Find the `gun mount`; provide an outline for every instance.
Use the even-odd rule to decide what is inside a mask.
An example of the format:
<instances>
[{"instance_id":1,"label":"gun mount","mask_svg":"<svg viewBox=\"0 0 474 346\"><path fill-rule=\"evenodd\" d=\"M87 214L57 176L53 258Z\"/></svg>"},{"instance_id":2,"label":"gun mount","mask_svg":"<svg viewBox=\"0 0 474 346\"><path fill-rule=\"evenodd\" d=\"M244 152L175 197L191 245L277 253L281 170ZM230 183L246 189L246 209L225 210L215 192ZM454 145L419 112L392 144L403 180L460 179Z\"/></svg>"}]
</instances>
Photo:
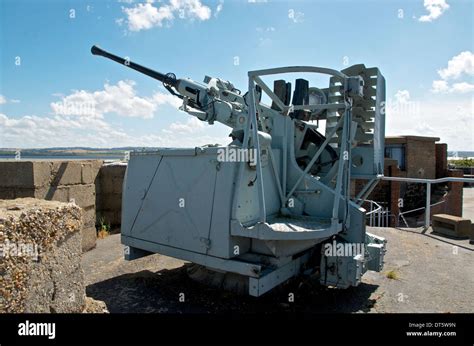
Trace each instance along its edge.
<instances>
[{"instance_id":1,"label":"gun mount","mask_svg":"<svg viewBox=\"0 0 474 346\"><path fill-rule=\"evenodd\" d=\"M231 127L232 142L227 146L208 146L185 149L162 148L157 151L132 152L125 177L122 211L122 241L127 247L126 259L132 260L152 253L158 253L190 261L208 269L236 275L240 284L250 295L259 296L292 277L302 274L315 274L323 285L345 288L358 285L365 270L382 270L386 240L366 232L365 211L360 205L377 183L377 175L383 174L385 79L377 68L367 68L359 63L341 71L311 66L294 66L248 72L248 90L244 95L228 81L206 76L202 84L189 79L177 79L174 74L162 74L92 46L91 53L106 57L158 80L172 93L183 100L182 110L210 124L216 121ZM290 83L280 79L274 81L273 91L260 77L288 73L314 73L326 75L330 82L325 88L311 87L306 79L297 79L293 96ZM355 178L369 181L357 196L351 196L351 182ZM262 94L269 96L272 105L262 103ZM323 120L326 124L324 132L319 125ZM222 285L229 286L223 278Z\"/></svg>"}]
</instances>

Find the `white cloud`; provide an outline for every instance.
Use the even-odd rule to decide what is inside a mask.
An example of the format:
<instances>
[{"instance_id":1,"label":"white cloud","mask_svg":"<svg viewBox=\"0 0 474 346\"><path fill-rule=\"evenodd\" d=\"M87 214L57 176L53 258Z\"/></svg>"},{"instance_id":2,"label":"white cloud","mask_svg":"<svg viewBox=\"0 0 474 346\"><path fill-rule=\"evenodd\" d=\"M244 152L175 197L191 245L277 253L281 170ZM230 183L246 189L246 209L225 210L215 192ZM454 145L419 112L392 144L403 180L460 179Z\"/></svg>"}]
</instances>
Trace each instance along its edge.
<instances>
[{"instance_id":1,"label":"white cloud","mask_svg":"<svg viewBox=\"0 0 474 346\"><path fill-rule=\"evenodd\" d=\"M445 11L449 9L450 6L447 4L445 0L424 0L424 5L425 9L429 12L427 13L429 14L421 16L418 20L421 22L430 22L440 17Z\"/></svg>"},{"instance_id":2,"label":"white cloud","mask_svg":"<svg viewBox=\"0 0 474 346\"><path fill-rule=\"evenodd\" d=\"M119 81L116 85L104 84L104 90L91 92L83 90L75 91L71 94L66 96L62 96L61 101L50 104L54 114L59 115L72 115L88 117L102 118L104 114L111 113L129 117L152 118L158 107L163 105L168 104L176 108L180 105L180 101L177 97L159 92L157 92L151 97L138 97L136 91L134 81L127 80Z\"/></svg>"},{"instance_id":3,"label":"white cloud","mask_svg":"<svg viewBox=\"0 0 474 346\"><path fill-rule=\"evenodd\" d=\"M175 108L179 108L182 104L182 100L177 97L168 93L156 92L152 97L152 101L158 106L165 105L167 104Z\"/></svg>"},{"instance_id":4,"label":"white cloud","mask_svg":"<svg viewBox=\"0 0 474 346\"><path fill-rule=\"evenodd\" d=\"M135 90L133 81L119 81L116 85L105 84L104 89L91 92L82 90L76 91L69 95L54 94L60 98L60 102L51 103L53 114L45 116L29 115L20 117L11 117L0 113L0 147L21 148L31 148L63 146L116 147L123 146L154 147L158 146L169 147L191 147L208 144L227 144L231 140L221 133L226 133L230 130L222 125L209 126L205 123L191 116L187 116L185 121L176 121L159 129L139 130L139 134L129 127L123 129L106 118L106 113L114 113L120 115L150 118L163 107L177 108L181 103L180 99L163 91L157 91L148 97L139 97ZM165 116L162 121L170 121Z\"/></svg>"},{"instance_id":5,"label":"white cloud","mask_svg":"<svg viewBox=\"0 0 474 346\"><path fill-rule=\"evenodd\" d=\"M388 107L386 114L386 134L390 136L393 135L415 135L440 137L440 142L444 143L448 143L449 150L474 150L474 99L470 97L462 97L451 94L444 97L437 97L431 96L420 100L412 99L408 102L413 106L407 107Z\"/></svg>"},{"instance_id":6,"label":"white cloud","mask_svg":"<svg viewBox=\"0 0 474 346\"><path fill-rule=\"evenodd\" d=\"M437 71L441 79L433 81L431 91L434 93L466 93L474 91L474 84L467 82L459 82L451 84L450 86L449 81L459 79L464 76L472 77L474 74L474 54L469 51L464 51L449 60L446 68L441 69Z\"/></svg>"},{"instance_id":7,"label":"white cloud","mask_svg":"<svg viewBox=\"0 0 474 346\"><path fill-rule=\"evenodd\" d=\"M442 79L446 80L449 79L456 79L465 74L470 76L474 75L474 54L469 51L464 51L456 56L449 60L447 68L442 69L438 71L438 73Z\"/></svg>"},{"instance_id":8,"label":"white cloud","mask_svg":"<svg viewBox=\"0 0 474 346\"><path fill-rule=\"evenodd\" d=\"M0 94L0 106L1 104L12 103L20 103L20 100L16 99L8 99L4 96Z\"/></svg>"},{"instance_id":9,"label":"white cloud","mask_svg":"<svg viewBox=\"0 0 474 346\"><path fill-rule=\"evenodd\" d=\"M414 129L415 133L420 134L424 136L436 136L440 134L437 134L434 128L425 122L421 122L416 125Z\"/></svg>"},{"instance_id":10,"label":"white cloud","mask_svg":"<svg viewBox=\"0 0 474 346\"><path fill-rule=\"evenodd\" d=\"M202 121L194 117L191 118L190 118L185 122L175 122L169 125L169 131L184 134L188 134L195 133L201 131L205 128L205 123Z\"/></svg>"},{"instance_id":11,"label":"white cloud","mask_svg":"<svg viewBox=\"0 0 474 346\"><path fill-rule=\"evenodd\" d=\"M131 31L137 31L150 29L154 27L162 27L165 23L169 23L174 19L176 15L181 19L197 19L203 21L211 18L211 9L207 6L203 5L200 0L170 0L169 3L156 7L150 3L138 4L130 8L122 8L122 12L126 15L128 28ZM120 26L122 22L118 20L117 22Z\"/></svg>"},{"instance_id":12,"label":"white cloud","mask_svg":"<svg viewBox=\"0 0 474 346\"><path fill-rule=\"evenodd\" d=\"M432 92L436 93L447 92L449 89L448 83L446 81L442 80L434 80L432 84Z\"/></svg>"},{"instance_id":13,"label":"white cloud","mask_svg":"<svg viewBox=\"0 0 474 346\"><path fill-rule=\"evenodd\" d=\"M465 93L474 91L474 84L471 84L466 82L462 82L460 83L454 83L452 87L453 92Z\"/></svg>"},{"instance_id":14,"label":"white cloud","mask_svg":"<svg viewBox=\"0 0 474 346\"><path fill-rule=\"evenodd\" d=\"M473 92L474 90L474 84L469 83L465 82L455 83L450 86L446 81L442 80L437 80L433 82L431 91L434 93L460 93L458 94Z\"/></svg>"},{"instance_id":15,"label":"white cloud","mask_svg":"<svg viewBox=\"0 0 474 346\"><path fill-rule=\"evenodd\" d=\"M59 146L68 145L72 146L81 145L87 146L89 141L96 143L102 142L108 136L116 133L103 119L83 119L75 117L53 116L49 117L31 116L25 116L18 118L10 118L4 114L0 114L0 131L1 135L0 146L5 147L28 147Z\"/></svg>"},{"instance_id":16,"label":"white cloud","mask_svg":"<svg viewBox=\"0 0 474 346\"><path fill-rule=\"evenodd\" d=\"M0 113L0 148L38 148L63 146L68 147L79 146L108 148L113 147L131 146L144 147L193 147L208 144L219 144L224 145L229 143L230 139L223 135L213 135L210 126L206 126L205 123L193 118L184 123L175 123L164 130L147 133L135 134L129 129L125 130L111 124L102 119L93 118L89 119L79 118L75 116L25 116L18 118L13 118ZM197 125L199 130L192 131L188 129ZM176 134L194 134L191 136L177 136Z\"/></svg>"},{"instance_id":17,"label":"white cloud","mask_svg":"<svg viewBox=\"0 0 474 346\"><path fill-rule=\"evenodd\" d=\"M219 13L223 10L223 6L224 2L223 0L220 0L216 8L214 15L216 17L218 17Z\"/></svg>"},{"instance_id":18,"label":"white cloud","mask_svg":"<svg viewBox=\"0 0 474 346\"><path fill-rule=\"evenodd\" d=\"M147 2L146 4L139 4L132 8L123 8L123 12L126 14L127 18L128 29L131 31L135 31L146 30L157 26L161 27L163 25L163 21L167 20L171 20L175 17L172 12L168 6L163 6L158 9Z\"/></svg>"}]
</instances>

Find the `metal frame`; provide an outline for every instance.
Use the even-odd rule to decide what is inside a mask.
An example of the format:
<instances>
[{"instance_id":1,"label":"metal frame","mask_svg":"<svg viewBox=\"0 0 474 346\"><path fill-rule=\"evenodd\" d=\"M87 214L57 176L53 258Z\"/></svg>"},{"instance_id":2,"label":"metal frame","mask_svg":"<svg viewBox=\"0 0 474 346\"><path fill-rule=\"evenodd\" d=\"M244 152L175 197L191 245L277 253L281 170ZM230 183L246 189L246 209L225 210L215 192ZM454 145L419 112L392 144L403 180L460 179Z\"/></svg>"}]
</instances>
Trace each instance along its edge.
<instances>
[{"instance_id":1,"label":"metal frame","mask_svg":"<svg viewBox=\"0 0 474 346\"><path fill-rule=\"evenodd\" d=\"M165 245L128 236L121 235L122 243L127 245L129 248L125 254L125 259L134 259L143 257L139 255L148 253L152 254L157 253L195 263L218 270L228 271L250 277L260 277L263 266L259 264L236 260L237 259L226 259L198 253ZM135 248L146 252L141 252L135 253Z\"/></svg>"},{"instance_id":2,"label":"metal frame","mask_svg":"<svg viewBox=\"0 0 474 346\"><path fill-rule=\"evenodd\" d=\"M284 265L279 268L272 271L267 274L262 276L258 278L254 277L249 277L249 295L257 297L267 292L276 286L294 276L298 275L301 264L307 261L309 257L309 253L307 251L303 256L299 257Z\"/></svg>"},{"instance_id":3,"label":"metal frame","mask_svg":"<svg viewBox=\"0 0 474 346\"><path fill-rule=\"evenodd\" d=\"M280 180L276 179L283 209L287 202L310 169L312 165L322 153L332 137L342 125L343 129L338 164L338 181L335 188L332 218L332 227L338 223L339 201L343 191L343 177L345 177L344 184L347 189L346 198L348 197L349 189L347 181L350 177L351 146L348 142L350 138L352 117L350 109L352 105L347 102L317 105L285 105L280 99L260 77L269 75L300 72L325 74L340 78L343 85L343 90L347 89L347 76L342 72L332 69L309 66L291 66L286 67L258 70L248 72L249 119L244 137L243 148L247 149L249 145L249 139L252 138L257 152L256 161L257 180L260 209L259 221L263 223L266 221L266 212L261 161L261 150L258 135L257 117L256 112L257 107L255 95L255 88L257 84L270 98L276 104L283 116L288 115L291 111L304 109L315 110L321 110L325 109L332 110L344 109L345 113L341 116L336 125L310 162L288 194L286 185L287 177L287 148L285 140L283 151L283 166L281 186ZM239 165L237 183L241 183L244 162ZM277 175L273 154L270 151L270 163L273 167L273 173ZM344 160L344 151L348 151L348 160ZM238 190L233 199L236 203L239 194ZM234 217L236 212L236 204L234 202L233 211ZM286 121L284 135L288 136Z\"/></svg>"}]
</instances>

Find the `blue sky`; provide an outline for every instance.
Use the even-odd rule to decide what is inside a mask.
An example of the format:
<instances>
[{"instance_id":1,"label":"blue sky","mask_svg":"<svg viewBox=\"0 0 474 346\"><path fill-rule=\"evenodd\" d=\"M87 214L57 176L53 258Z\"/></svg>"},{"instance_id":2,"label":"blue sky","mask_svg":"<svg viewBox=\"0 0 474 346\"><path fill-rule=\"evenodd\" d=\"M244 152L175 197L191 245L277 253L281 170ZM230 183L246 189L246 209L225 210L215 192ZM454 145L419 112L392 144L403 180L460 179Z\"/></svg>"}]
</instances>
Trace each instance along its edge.
<instances>
[{"instance_id":1,"label":"blue sky","mask_svg":"<svg viewBox=\"0 0 474 346\"><path fill-rule=\"evenodd\" d=\"M311 65L341 69L356 63L379 67L386 79L388 107L386 132L390 135L411 134L440 137L442 142L447 142L450 150L474 150L474 126L473 93L474 57L473 53L474 3L467 0L345 1L248 1L164 0L160 2L132 1L49 1L1 0L0 7L1 70L0 78L0 147L95 146L99 147L136 146L191 146L209 143L226 143L229 130L221 125L209 126L178 110L179 103L167 94L159 82L105 59L90 55L90 45L97 44L112 52L162 72L174 72L179 77L188 77L200 81L207 75L228 79L243 91L247 83L246 74L248 70L291 65Z\"/></svg>"}]
</instances>

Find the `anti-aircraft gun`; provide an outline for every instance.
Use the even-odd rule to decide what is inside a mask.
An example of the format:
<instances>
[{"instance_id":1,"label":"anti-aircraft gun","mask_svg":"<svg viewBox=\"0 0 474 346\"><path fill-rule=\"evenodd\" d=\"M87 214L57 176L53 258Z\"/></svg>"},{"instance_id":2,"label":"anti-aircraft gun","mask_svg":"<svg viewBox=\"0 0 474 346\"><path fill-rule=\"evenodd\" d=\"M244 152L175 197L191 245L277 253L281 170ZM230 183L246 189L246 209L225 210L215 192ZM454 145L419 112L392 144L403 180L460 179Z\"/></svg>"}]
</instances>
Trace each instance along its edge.
<instances>
[{"instance_id":1,"label":"anti-aircraft gun","mask_svg":"<svg viewBox=\"0 0 474 346\"><path fill-rule=\"evenodd\" d=\"M231 127L232 142L227 146L204 146L184 149L172 148L132 152L128 164L123 189L121 240L126 246L126 259L130 260L157 253L197 263L190 275L228 288L245 289L250 295L259 296L292 277L305 274L315 276L323 285L345 288L358 285L367 270L381 271L386 240L366 232L365 220L366 212L361 206L383 173L385 114L385 81L378 68L367 68L360 63L339 71L320 67L298 66L268 69L248 72L248 90L244 95L229 82L218 78L205 77L203 83L177 78L174 73L162 74L93 46L91 52L108 58L160 81L169 92L183 100L182 110L212 125L216 121ZM293 96L291 83L281 79L274 81L273 91L260 77L288 73L315 73L329 76L329 85L324 88L310 87L307 79L297 79ZM351 184L355 179L368 181L356 196L351 196ZM269 96L272 105L262 103L262 94ZM325 131L321 130L320 122L326 122Z\"/></svg>"}]
</instances>

